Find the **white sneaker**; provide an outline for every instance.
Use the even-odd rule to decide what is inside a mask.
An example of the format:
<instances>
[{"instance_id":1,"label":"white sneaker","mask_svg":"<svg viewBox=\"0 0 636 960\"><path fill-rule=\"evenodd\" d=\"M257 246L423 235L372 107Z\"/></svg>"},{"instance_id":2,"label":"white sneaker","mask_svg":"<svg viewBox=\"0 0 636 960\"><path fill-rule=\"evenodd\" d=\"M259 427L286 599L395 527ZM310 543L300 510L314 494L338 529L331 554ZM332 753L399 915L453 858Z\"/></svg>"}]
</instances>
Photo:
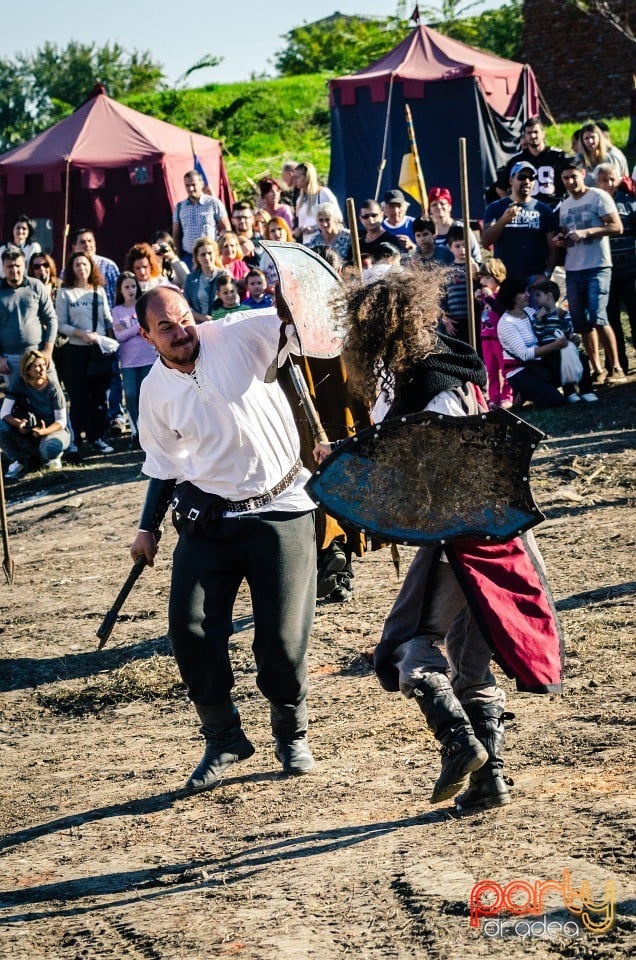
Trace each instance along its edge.
<instances>
[{"instance_id":1,"label":"white sneaker","mask_svg":"<svg viewBox=\"0 0 636 960\"><path fill-rule=\"evenodd\" d=\"M62 460L61 455L57 457L48 461L45 465L48 469L56 471L62 469Z\"/></svg>"},{"instance_id":2,"label":"white sneaker","mask_svg":"<svg viewBox=\"0 0 636 960\"><path fill-rule=\"evenodd\" d=\"M93 442L93 446L101 453L106 454L114 452L114 448L107 444L103 439L99 438Z\"/></svg>"},{"instance_id":3,"label":"white sneaker","mask_svg":"<svg viewBox=\"0 0 636 960\"><path fill-rule=\"evenodd\" d=\"M591 392L589 393L581 394L580 397L581 400L592 403L593 402L598 402L598 396Z\"/></svg>"},{"instance_id":4,"label":"white sneaker","mask_svg":"<svg viewBox=\"0 0 636 960\"><path fill-rule=\"evenodd\" d=\"M24 473L26 469L25 464L19 461L13 461L9 466L6 473L6 477L9 479L13 479L19 477Z\"/></svg>"},{"instance_id":5,"label":"white sneaker","mask_svg":"<svg viewBox=\"0 0 636 960\"><path fill-rule=\"evenodd\" d=\"M575 393L568 395L567 400L568 403L577 403L581 401L581 397L578 394Z\"/></svg>"}]
</instances>

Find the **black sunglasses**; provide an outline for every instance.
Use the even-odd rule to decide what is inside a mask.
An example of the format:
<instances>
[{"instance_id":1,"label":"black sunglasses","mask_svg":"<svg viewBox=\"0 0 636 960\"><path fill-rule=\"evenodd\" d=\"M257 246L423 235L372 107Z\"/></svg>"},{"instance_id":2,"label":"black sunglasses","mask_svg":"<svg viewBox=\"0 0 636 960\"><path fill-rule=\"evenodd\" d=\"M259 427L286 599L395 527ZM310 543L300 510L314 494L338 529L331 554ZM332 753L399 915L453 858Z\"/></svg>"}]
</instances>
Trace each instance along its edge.
<instances>
[{"instance_id":1,"label":"black sunglasses","mask_svg":"<svg viewBox=\"0 0 636 960\"><path fill-rule=\"evenodd\" d=\"M360 218L363 219L368 219L375 216L380 216L380 213L376 211L377 212L373 212L365 214L360 213Z\"/></svg>"},{"instance_id":2,"label":"black sunglasses","mask_svg":"<svg viewBox=\"0 0 636 960\"><path fill-rule=\"evenodd\" d=\"M517 174L515 178L522 182L528 181L532 181L536 180L536 175L529 173L527 174Z\"/></svg>"}]
</instances>

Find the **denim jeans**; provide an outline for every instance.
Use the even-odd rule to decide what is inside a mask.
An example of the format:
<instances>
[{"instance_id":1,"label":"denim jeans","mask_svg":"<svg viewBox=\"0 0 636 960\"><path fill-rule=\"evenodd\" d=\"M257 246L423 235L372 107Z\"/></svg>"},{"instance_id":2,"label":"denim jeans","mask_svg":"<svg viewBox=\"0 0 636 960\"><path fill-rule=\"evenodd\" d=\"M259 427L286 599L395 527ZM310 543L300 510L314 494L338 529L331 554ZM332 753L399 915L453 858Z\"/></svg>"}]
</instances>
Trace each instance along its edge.
<instances>
[{"instance_id":1,"label":"denim jeans","mask_svg":"<svg viewBox=\"0 0 636 960\"><path fill-rule=\"evenodd\" d=\"M566 286L570 313L575 331L581 333L588 333L596 326L603 326L608 324L607 310L612 272L610 267L598 268L566 272Z\"/></svg>"},{"instance_id":2,"label":"denim jeans","mask_svg":"<svg viewBox=\"0 0 636 960\"><path fill-rule=\"evenodd\" d=\"M132 423L132 428L134 433L138 433L139 399L139 394L142 381L148 374L152 367L152 364L138 367L126 367L121 369L127 411Z\"/></svg>"},{"instance_id":3,"label":"denim jeans","mask_svg":"<svg viewBox=\"0 0 636 960\"><path fill-rule=\"evenodd\" d=\"M11 461L25 462L31 457L39 456L42 463L46 464L61 455L62 452L68 448L70 441L70 435L67 429L63 428L38 440L29 434L25 435L20 434L18 430L4 421L0 421L0 448Z\"/></svg>"}]
</instances>

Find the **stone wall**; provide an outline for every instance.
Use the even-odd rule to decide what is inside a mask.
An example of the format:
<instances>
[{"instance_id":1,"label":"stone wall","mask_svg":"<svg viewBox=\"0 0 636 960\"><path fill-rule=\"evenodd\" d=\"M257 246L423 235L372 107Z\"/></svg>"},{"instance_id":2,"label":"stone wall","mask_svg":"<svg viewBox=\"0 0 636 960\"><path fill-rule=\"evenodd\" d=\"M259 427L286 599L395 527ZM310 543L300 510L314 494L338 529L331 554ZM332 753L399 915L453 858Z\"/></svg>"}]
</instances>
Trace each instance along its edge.
<instances>
[{"instance_id":1,"label":"stone wall","mask_svg":"<svg viewBox=\"0 0 636 960\"><path fill-rule=\"evenodd\" d=\"M633 82L632 77L636 70L636 45L597 15L586 15L567 0L525 0L521 59L532 66L544 97L556 121L596 119L628 115ZM610 7L636 32L636 0L609 0Z\"/></svg>"}]
</instances>

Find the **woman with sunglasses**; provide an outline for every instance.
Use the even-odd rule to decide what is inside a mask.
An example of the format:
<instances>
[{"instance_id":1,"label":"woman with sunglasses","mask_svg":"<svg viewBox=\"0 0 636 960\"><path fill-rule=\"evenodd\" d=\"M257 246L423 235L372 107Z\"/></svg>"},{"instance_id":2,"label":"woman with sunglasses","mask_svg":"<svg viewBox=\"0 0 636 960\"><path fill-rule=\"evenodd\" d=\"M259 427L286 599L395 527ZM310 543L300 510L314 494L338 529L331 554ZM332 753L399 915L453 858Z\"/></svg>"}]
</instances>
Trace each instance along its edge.
<instances>
[{"instance_id":1,"label":"woman with sunglasses","mask_svg":"<svg viewBox=\"0 0 636 960\"><path fill-rule=\"evenodd\" d=\"M49 254L39 252L32 255L28 267L28 276L38 280L45 285L54 303L60 285L55 262Z\"/></svg>"},{"instance_id":2,"label":"woman with sunglasses","mask_svg":"<svg viewBox=\"0 0 636 960\"><path fill-rule=\"evenodd\" d=\"M57 294L61 284L54 259L48 254L39 252L32 255L28 267L28 276L38 280L46 287L53 303L55 305ZM66 352L64 348L68 345L68 337L58 332L53 351L53 362L60 383L66 385Z\"/></svg>"},{"instance_id":3,"label":"woman with sunglasses","mask_svg":"<svg viewBox=\"0 0 636 960\"><path fill-rule=\"evenodd\" d=\"M555 263L556 251L551 241L559 229L558 219L548 205L532 197L532 190L538 173L530 162L520 161L510 169L510 196L489 204L484 214L484 227L481 238L482 246L487 247L493 245L493 255L504 263L508 277L514 277L531 285L539 277L550 276Z\"/></svg>"}]
</instances>

